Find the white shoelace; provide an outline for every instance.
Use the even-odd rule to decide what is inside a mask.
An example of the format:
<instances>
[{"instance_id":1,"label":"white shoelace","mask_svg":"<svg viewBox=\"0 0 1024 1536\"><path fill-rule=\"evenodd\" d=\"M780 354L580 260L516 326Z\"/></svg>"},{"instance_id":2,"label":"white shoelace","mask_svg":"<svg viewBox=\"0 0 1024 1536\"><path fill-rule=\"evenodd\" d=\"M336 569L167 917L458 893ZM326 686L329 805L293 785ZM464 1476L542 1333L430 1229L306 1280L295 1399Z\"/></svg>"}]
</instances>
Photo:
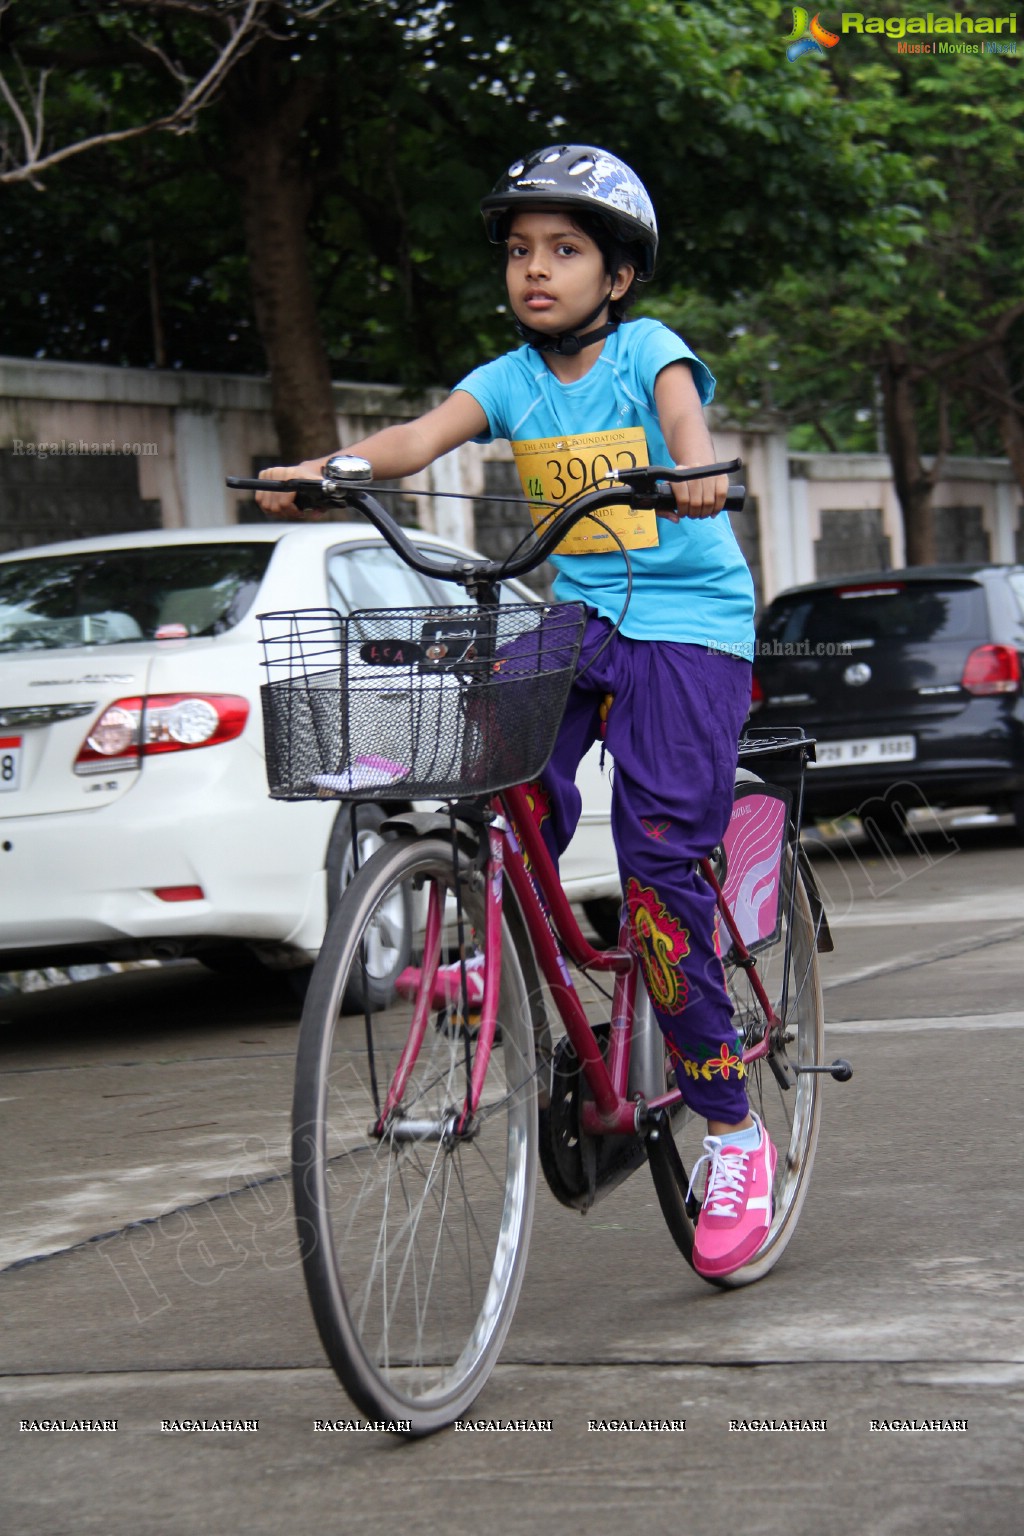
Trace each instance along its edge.
<instances>
[{"instance_id":1,"label":"white shoelace","mask_svg":"<svg viewBox=\"0 0 1024 1536\"><path fill-rule=\"evenodd\" d=\"M703 1207L708 1215L731 1217L738 1215L745 1185L746 1162L751 1153L738 1147L724 1146L720 1138L708 1136L704 1141L705 1152L695 1165L691 1176L687 1198L691 1198L698 1175L703 1165L710 1164Z\"/></svg>"}]
</instances>

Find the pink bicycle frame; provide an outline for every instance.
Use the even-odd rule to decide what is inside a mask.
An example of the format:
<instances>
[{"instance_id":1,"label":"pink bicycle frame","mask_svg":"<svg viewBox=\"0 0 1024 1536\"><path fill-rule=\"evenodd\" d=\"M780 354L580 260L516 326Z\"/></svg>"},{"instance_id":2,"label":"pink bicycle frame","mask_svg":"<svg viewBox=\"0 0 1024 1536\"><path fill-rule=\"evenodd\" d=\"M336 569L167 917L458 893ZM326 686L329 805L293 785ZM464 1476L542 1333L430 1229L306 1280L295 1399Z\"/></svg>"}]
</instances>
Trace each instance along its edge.
<instances>
[{"instance_id":1,"label":"pink bicycle frame","mask_svg":"<svg viewBox=\"0 0 1024 1536\"><path fill-rule=\"evenodd\" d=\"M479 1106L493 1045L501 981L500 968L503 881L507 873L524 918L534 953L590 1088L593 1099L582 1105L582 1129L591 1135L636 1133L642 1109L654 1114L682 1103L678 1087L643 1104L628 1096L628 1080L639 969L635 956L626 946L596 951L583 936L532 812L523 786L503 791L491 804L496 816L489 826L489 879L485 902L485 966L481 1019L467 1097L455 1129L464 1130ZM429 1022L431 989L443 927L442 896L436 885L431 892L424 939L424 960L409 1036L389 1088L378 1126L380 1130L400 1103ZM763 1009L766 1026L761 1040L742 1053L745 1064L766 1056L777 1017L708 859L702 861L702 871L715 893L720 912L730 936L737 964L747 970L752 989ZM581 969L614 974L610 1043L606 1062L569 971L565 954Z\"/></svg>"},{"instance_id":2,"label":"pink bicycle frame","mask_svg":"<svg viewBox=\"0 0 1024 1536\"><path fill-rule=\"evenodd\" d=\"M514 826L505 831L506 853L504 863L527 924L534 952L589 1085L593 1100L582 1105L582 1129L591 1134L633 1134L638 1128L638 1102L626 1096L638 975L637 959L626 947L596 951L582 935L522 786L505 791L499 801ZM579 968L615 974L608 1060L604 1059L558 943ZM777 1017L708 860L700 865L716 896L739 965L747 969L753 991L763 1009L766 1026L762 1039L742 1053L746 1063L768 1055L771 1030L777 1026ZM676 1089L649 1101L647 1108L653 1112L677 1106L682 1094Z\"/></svg>"}]
</instances>

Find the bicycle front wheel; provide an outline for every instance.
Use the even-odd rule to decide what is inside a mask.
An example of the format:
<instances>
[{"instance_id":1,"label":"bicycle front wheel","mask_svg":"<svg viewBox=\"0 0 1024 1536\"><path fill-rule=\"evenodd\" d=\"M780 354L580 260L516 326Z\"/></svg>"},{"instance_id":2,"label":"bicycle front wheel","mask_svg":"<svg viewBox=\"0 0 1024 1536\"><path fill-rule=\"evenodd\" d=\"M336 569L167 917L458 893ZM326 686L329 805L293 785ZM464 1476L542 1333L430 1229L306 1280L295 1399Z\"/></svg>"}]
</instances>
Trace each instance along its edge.
<instances>
[{"instance_id":1,"label":"bicycle front wheel","mask_svg":"<svg viewBox=\"0 0 1024 1536\"><path fill-rule=\"evenodd\" d=\"M773 1219L766 1242L748 1265L711 1283L733 1288L760 1279L772 1269L793 1236L809 1185L820 1125L820 1076L794 1072L792 1068L821 1065L824 1049L824 1019L817 955L817 930L809 896L798 863L789 849L785 861L782 933L777 943L757 956L757 971L781 1023L773 1038L774 1070L768 1057L749 1063L745 1083L751 1107L760 1117L778 1153L773 1189ZM676 1245L690 1263L699 1205L696 1198L687 1199L688 1173L701 1155L706 1122L682 1106L672 1118L672 1148L660 1139L649 1142L649 1159L659 1202ZM765 1029L765 1012L751 985L749 971L727 958L725 964L726 981L745 1050L761 1040Z\"/></svg>"},{"instance_id":2,"label":"bicycle front wheel","mask_svg":"<svg viewBox=\"0 0 1024 1536\"><path fill-rule=\"evenodd\" d=\"M467 1134L456 1130L477 1048L478 1020L453 1005L433 1009L419 1048L408 1053L416 979L421 971L457 961L452 847L440 839L405 839L381 848L353 878L332 916L307 996L300 1034L293 1118L293 1177L300 1246L313 1314L326 1352L349 1396L371 1420L401 1421L412 1434L427 1434L453 1421L471 1404L493 1367L512 1318L525 1269L536 1181L537 1121L533 1031L523 975L504 921L498 1029L476 1118ZM376 991L361 1014L344 1015L344 999L368 990L352 982L387 942L394 913L412 908L416 970L404 973L387 998ZM467 861L462 869L465 939L483 952L483 884ZM423 957L424 926L431 901L444 916L439 955ZM381 1116L403 1051L412 1057L402 1097L381 1128Z\"/></svg>"}]
</instances>

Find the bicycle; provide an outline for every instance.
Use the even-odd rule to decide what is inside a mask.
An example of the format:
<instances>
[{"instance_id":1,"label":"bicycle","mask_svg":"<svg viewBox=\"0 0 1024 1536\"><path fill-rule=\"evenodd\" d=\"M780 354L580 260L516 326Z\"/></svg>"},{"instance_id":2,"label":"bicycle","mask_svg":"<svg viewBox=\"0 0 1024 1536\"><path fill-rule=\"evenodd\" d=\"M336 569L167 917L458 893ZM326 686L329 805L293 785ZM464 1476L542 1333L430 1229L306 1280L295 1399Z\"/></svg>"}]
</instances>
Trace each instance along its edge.
<instances>
[{"instance_id":1,"label":"bicycle","mask_svg":"<svg viewBox=\"0 0 1024 1536\"><path fill-rule=\"evenodd\" d=\"M441 562L419 553L370 490L368 461L336 455L319 482L278 482L311 502L342 503L365 516L414 570L460 583L475 602L467 607L264 615L264 713L270 792L281 797L441 799L438 811L400 811L384 827L392 839L357 870L331 917L306 997L300 1032L293 1109L293 1188L304 1275L322 1345L347 1393L367 1416L420 1436L446 1426L468 1409L496 1362L516 1306L527 1258L538 1164L556 1200L583 1212L646 1161L671 1238L689 1261L699 1206L687 1172L699 1156L704 1130L683 1104L623 920L617 947L596 950L581 932L533 815L526 788L547 762L576 663L585 615L579 605L500 602L500 582L539 566L575 522L613 504L672 509L668 480L734 470L739 462L683 472L659 467L625 470L558 510L524 554L501 561ZM766 1244L745 1269L714 1283L737 1287L767 1274L791 1240L807 1192L820 1125L820 1077L848 1078L848 1063L825 1065L818 951L832 947L822 903L799 840L801 801L740 767L733 830L700 869L717 896L725 974L744 1045L741 1059L751 1098L779 1151L772 1224ZM800 732L749 731L740 748L743 763L787 751L805 765L814 744ZM580 994L582 977L599 978L603 1017L594 1024ZM266 482L233 479L235 488L265 488Z\"/></svg>"}]
</instances>

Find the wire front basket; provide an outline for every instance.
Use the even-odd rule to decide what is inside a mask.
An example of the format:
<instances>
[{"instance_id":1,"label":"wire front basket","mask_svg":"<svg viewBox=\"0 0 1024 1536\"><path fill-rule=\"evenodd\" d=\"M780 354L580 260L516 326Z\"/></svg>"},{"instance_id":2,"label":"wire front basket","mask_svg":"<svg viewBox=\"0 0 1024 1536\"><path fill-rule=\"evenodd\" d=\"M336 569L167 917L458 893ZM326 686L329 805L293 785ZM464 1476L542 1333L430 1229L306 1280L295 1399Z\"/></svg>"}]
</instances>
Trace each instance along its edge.
<instances>
[{"instance_id":1,"label":"wire front basket","mask_svg":"<svg viewBox=\"0 0 1024 1536\"><path fill-rule=\"evenodd\" d=\"M364 610L345 617L330 609L260 615L266 680L261 689L270 796L290 800L317 798L395 800L438 798L449 800L490 793L537 777L549 758L577 661L586 613L581 604L504 604L496 608L450 607Z\"/></svg>"}]
</instances>

